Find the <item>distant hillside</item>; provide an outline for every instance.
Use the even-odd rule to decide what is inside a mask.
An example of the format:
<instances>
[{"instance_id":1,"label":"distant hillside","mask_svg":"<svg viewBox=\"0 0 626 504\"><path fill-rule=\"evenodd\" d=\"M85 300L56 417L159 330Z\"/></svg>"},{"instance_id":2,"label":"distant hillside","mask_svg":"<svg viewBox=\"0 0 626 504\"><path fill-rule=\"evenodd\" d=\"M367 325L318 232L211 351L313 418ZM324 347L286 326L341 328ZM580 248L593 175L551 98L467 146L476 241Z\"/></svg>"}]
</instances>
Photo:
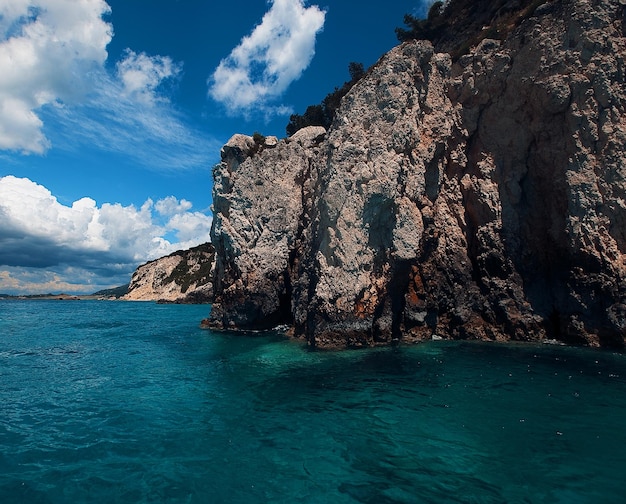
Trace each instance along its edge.
<instances>
[{"instance_id":1,"label":"distant hillside","mask_svg":"<svg viewBox=\"0 0 626 504\"><path fill-rule=\"evenodd\" d=\"M187 250L177 251L167 256L147 263L138 267L133 275L126 294L122 298L128 300L158 301L184 303L202 303L211 302L213 293L212 274L215 251L212 243L205 243Z\"/></svg>"},{"instance_id":2,"label":"distant hillside","mask_svg":"<svg viewBox=\"0 0 626 504\"><path fill-rule=\"evenodd\" d=\"M129 283L121 286L108 289L101 290L96 292L92 294L92 296L105 297L110 297L119 298L123 296L128 293Z\"/></svg>"}]
</instances>

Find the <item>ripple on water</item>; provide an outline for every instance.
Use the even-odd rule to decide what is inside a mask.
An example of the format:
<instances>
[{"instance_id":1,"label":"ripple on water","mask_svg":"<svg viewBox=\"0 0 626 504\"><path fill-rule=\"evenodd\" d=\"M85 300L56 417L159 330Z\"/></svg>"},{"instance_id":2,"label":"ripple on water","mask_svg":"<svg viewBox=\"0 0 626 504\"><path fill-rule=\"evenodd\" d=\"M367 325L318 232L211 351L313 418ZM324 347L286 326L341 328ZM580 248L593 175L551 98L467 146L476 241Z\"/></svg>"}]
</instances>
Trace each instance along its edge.
<instances>
[{"instance_id":1,"label":"ripple on water","mask_svg":"<svg viewBox=\"0 0 626 504\"><path fill-rule=\"evenodd\" d=\"M622 498L621 478L626 468L624 420L626 416L626 362L622 354L565 348L434 342L414 347L341 352L312 352L273 333L236 337L199 330L197 322L206 316L207 307L82 302L78 303L16 303L10 317L0 316L0 503L21 502L230 502L335 502L475 502L488 503L617 502ZM44 332L32 319L52 320Z\"/></svg>"}]
</instances>

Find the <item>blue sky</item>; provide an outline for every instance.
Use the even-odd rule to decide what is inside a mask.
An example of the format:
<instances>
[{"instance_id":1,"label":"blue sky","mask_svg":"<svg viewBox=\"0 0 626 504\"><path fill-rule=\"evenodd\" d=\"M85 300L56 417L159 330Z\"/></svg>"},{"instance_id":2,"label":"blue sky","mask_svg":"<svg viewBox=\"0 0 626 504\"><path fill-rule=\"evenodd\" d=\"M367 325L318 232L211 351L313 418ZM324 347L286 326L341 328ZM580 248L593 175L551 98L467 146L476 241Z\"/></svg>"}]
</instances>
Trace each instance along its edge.
<instances>
[{"instance_id":1,"label":"blue sky","mask_svg":"<svg viewBox=\"0 0 626 504\"><path fill-rule=\"evenodd\" d=\"M345 1L255 0L223 2L199 0L0 0L0 293L86 293L126 283L138 264L209 240L211 220L211 167L219 161L219 149L235 133L260 133L284 137L290 113L300 113L348 79L348 62L362 62L366 68L397 43L394 31L406 13L423 14L428 0Z\"/></svg>"}]
</instances>

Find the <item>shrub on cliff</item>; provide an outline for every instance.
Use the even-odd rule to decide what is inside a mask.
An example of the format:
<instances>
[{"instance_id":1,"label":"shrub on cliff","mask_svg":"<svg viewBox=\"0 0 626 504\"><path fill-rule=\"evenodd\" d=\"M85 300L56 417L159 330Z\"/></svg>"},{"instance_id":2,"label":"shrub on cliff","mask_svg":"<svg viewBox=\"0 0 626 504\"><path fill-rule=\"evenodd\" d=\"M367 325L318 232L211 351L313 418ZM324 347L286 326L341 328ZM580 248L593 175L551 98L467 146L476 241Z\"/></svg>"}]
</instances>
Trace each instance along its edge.
<instances>
[{"instance_id":1,"label":"shrub on cliff","mask_svg":"<svg viewBox=\"0 0 626 504\"><path fill-rule=\"evenodd\" d=\"M430 8L427 19L421 19L409 14L405 14L404 19L404 23L409 29L400 28L396 28L396 37L402 42L413 39L425 39L430 40L434 39L443 28L447 17L443 15L444 9L444 2L440 1L436 1Z\"/></svg>"},{"instance_id":2,"label":"shrub on cliff","mask_svg":"<svg viewBox=\"0 0 626 504\"><path fill-rule=\"evenodd\" d=\"M265 136L258 132L254 132L253 137L253 139L256 145L263 145L265 142Z\"/></svg>"},{"instance_id":3,"label":"shrub on cliff","mask_svg":"<svg viewBox=\"0 0 626 504\"><path fill-rule=\"evenodd\" d=\"M421 39L430 40L438 51L449 52L454 59L468 52L472 46L477 46L484 38L504 39L513 27L517 26L526 18L532 15L537 7L543 4L548 0L448 0L444 2L438 1L431 6L426 20L409 14L404 15L404 22L406 28L399 27L395 29L398 40L402 42L414 39Z\"/></svg>"},{"instance_id":4,"label":"shrub on cliff","mask_svg":"<svg viewBox=\"0 0 626 504\"><path fill-rule=\"evenodd\" d=\"M321 104L308 106L304 114L294 114L290 116L290 121L286 128L287 135L290 136L299 130L307 126L322 126L328 129L332 123L341 100L350 90L365 74L365 70L362 63L350 62L348 68L351 79L344 83L341 88L336 88L323 99Z\"/></svg>"}]
</instances>

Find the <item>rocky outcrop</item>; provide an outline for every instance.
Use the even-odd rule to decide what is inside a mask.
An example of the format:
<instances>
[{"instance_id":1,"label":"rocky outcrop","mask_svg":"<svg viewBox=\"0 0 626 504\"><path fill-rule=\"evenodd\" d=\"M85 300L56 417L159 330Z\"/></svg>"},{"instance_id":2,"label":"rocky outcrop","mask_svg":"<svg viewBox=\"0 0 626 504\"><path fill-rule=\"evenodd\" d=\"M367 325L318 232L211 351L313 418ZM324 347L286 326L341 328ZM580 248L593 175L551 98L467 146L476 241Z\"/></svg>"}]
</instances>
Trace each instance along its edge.
<instances>
[{"instance_id":1,"label":"rocky outcrop","mask_svg":"<svg viewBox=\"0 0 626 504\"><path fill-rule=\"evenodd\" d=\"M213 242L216 248L216 298L209 323L212 327L250 329L288 323L313 346L336 347L387 344L396 340L417 341L434 337L500 340L557 339L569 343L623 347L626 330L626 37L625 7L622 0L556 0L543 5L512 29L505 41L487 39L454 62L448 53L436 53L429 41L407 42L387 53L346 96L329 131L308 127L270 147L256 146L251 138L236 134L222 150L222 163L215 168Z\"/></svg>"},{"instance_id":2,"label":"rocky outcrop","mask_svg":"<svg viewBox=\"0 0 626 504\"><path fill-rule=\"evenodd\" d=\"M320 156L319 145L326 133L322 127L310 127L299 131L289 139L259 147L250 136L234 135L222 149L222 163L214 168L214 181L213 196L214 214L220 220L212 226L212 242L216 249L215 289L220 295L212 309L212 320L221 328L269 328L290 319L291 307L293 253L303 245L296 243L305 225L303 201L310 205L310 196L307 192L310 182L312 160Z\"/></svg>"},{"instance_id":3,"label":"rocky outcrop","mask_svg":"<svg viewBox=\"0 0 626 504\"><path fill-rule=\"evenodd\" d=\"M132 277L127 293L121 299L136 301L151 301L185 303L207 303L213 301L213 285L212 281L215 252L212 243L206 243L187 250L175 252L167 256L147 263L138 267Z\"/></svg>"}]
</instances>

